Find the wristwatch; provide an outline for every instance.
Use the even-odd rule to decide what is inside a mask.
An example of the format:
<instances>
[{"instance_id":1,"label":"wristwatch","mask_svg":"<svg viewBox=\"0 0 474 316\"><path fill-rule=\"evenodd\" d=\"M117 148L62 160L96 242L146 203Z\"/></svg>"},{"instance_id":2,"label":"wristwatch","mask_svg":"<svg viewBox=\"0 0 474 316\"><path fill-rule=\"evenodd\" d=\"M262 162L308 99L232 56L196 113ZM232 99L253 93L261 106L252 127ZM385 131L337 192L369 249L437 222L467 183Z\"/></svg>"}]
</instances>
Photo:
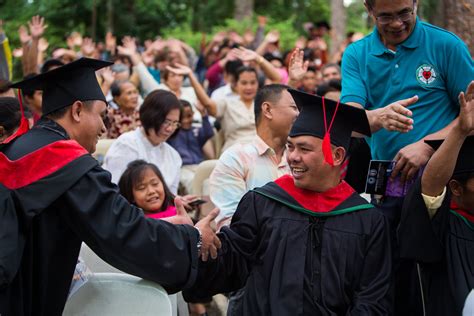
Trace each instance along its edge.
<instances>
[{"instance_id":1,"label":"wristwatch","mask_svg":"<svg viewBox=\"0 0 474 316\"><path fill-rule=\"evenodd\" d=\"M202 234L199 228L195 227L199 234L199 238L197 244L198 255L199 257L200 253L202 245Z\"/></svg>"}]
</instances>

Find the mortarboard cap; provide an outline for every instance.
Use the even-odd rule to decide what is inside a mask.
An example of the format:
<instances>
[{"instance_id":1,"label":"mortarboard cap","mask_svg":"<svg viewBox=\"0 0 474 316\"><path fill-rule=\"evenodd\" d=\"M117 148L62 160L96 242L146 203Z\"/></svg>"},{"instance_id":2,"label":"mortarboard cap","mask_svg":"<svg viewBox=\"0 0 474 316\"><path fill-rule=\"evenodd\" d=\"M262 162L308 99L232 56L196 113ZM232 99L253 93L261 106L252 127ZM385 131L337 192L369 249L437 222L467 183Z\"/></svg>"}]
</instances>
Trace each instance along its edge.
<instances>
[{"instance_id":1,"label":"mortarboard cap","mask_svg":"<svg viewBox=\"0 0 474 316\"><path fill-rule=\"evenodd\" d=\"M453 174L456 175L468 173L474 173L474 135L472 136L468 136L463 143L459 152ZM435 150L436 150L440 147L444 140L424 140L429 145Z\"/></svg>"},{"instance_id":2,"label":"mortarboard cap","mask_svg":"<svg viewBox=\"0 0 474 316\"><path fill-rule=\"evenodd\" d=\"M330 144L343 147L348 150L350 143L351 134L354 131L367 136L371 136L370 126L366 114L364 110L315 95L308 94L303 92L292 89L288 89L294 100L301 112L295 121L289 134L290 137L306 135L314 136L323 139L323 150L327 162L331 164L331 159L326 155L330 155L325 147L329 146L330 151Z\"/></svg>"},{"instance_id":3,"label":"mortarboard cap","mask_svg":"<svg viewBox=\"0 0 474 316\"><path fill-rule=\"evenodd\" d=\"M73 62L11 85L11 88L39 90L43 90L43 96L42 105L43 115L49 114L55 111L70 105L77 101L101 100L107 102L95 75L96 70L112 65L114 63L88 58L82 58Z\"/></svg>"}]
</instances>

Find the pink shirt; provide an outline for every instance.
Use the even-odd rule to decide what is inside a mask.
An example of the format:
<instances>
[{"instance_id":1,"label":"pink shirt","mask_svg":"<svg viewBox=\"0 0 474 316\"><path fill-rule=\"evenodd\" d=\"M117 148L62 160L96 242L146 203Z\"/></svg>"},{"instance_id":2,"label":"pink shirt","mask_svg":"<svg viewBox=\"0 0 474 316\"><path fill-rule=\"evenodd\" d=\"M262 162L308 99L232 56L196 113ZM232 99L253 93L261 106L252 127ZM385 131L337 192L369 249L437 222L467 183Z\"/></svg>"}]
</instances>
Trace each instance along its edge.
<instances>
[{"instance_id":1,"label":"pink shirt","mask_svg":"<svg viewBox=\"0 0 474 316\"><path fill-rule=\"evenodd\" d=\"M169 206L166 210L154 213L145 213L145 216L149 218L152 218L157 219L169 217L174 216L177 214L175 206Z\"/></svg>"}]
</instances>

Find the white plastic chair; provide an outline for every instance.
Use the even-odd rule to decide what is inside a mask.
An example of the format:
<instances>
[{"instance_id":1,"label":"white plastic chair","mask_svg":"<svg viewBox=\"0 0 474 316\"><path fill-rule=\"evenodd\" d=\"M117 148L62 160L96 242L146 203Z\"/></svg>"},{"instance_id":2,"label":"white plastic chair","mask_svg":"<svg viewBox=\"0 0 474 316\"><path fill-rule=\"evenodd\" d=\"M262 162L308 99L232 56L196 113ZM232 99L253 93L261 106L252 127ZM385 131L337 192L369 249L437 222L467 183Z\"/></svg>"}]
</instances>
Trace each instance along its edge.
<instances>
[{"instance_id":1,"label":"white plastic chair","mask_svg":"<svg viewBox=\"0 0 474 316\"><path fill-rule=\"evenodd\" d=\"M114 273L97 273L92 275L88 281L75 293L70 297L66 304L63 315L68 316L97 315L102 316L137 315L168 316L172 314L171 303L167 293L160 285L131 275Z\"/></svg>"}]
</instances>

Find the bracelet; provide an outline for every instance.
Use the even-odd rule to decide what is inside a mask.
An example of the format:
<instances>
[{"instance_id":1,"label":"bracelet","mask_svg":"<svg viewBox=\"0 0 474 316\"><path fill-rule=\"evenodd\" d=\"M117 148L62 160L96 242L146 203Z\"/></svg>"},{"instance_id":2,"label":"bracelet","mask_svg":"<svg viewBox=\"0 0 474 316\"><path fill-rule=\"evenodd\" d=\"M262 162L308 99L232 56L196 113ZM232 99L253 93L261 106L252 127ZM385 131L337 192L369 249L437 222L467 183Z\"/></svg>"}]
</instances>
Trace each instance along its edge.
<instances>
[{"instance_id":1,"label":"bracelet","mask_svg":"<svg viewBox=\"0 0 474 316\"><path fill-rule=\"evenodd\" d=\"M199 257L200 253L202 245L202 234L199 228L195 227L194 228L198 231L199 235L199 237L196 247L197 245L198 255Z\"/></svg>"}]
</instances>

